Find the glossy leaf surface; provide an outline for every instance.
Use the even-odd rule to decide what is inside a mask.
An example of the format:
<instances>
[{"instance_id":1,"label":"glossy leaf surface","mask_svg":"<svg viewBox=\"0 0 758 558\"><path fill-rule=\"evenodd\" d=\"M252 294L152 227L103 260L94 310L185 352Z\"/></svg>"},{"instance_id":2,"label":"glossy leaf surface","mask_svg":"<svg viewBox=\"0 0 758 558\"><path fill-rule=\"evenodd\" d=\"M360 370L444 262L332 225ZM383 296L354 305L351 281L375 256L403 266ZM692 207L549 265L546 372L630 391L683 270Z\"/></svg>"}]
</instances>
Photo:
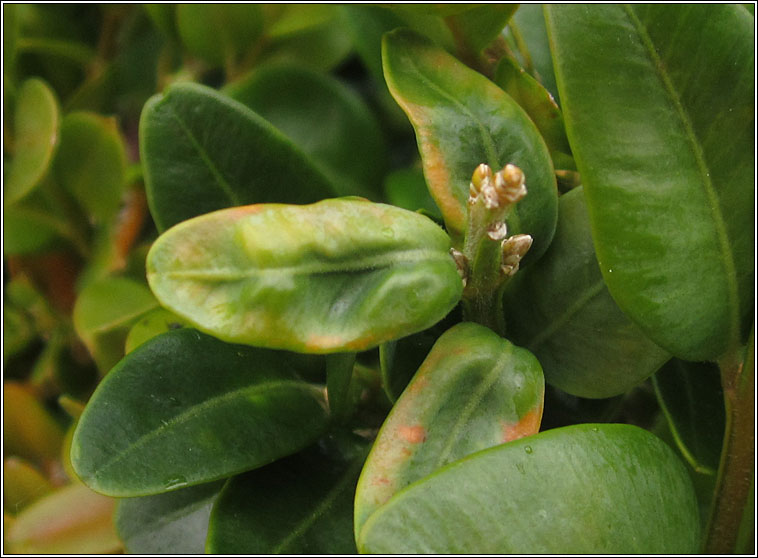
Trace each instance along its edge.
<instances>
[{"instance_id":1,"label":"glossy leaf surface","mask_svg":"<svg viewBox=\"0 0 758 558\"><path fill-rule=\"evenodd\" d=\"M446 22L458 39L473 53L477 53L481 51L496 38L507 24L518 7L518 4L505 4L500 3L476 6L461 12L447 15Z\"/></svg>"},{"instance_id":2,"label":"glossy leaf surface","mask_svg":"<svg viewBox=\"0 0 758 558\"><path fill-rule=\"evenodd\" d=\"M723 442L726 421L724 405L724 399L719 370L715 364L707 363L689 363L677 359L673 359L653 376L653 383L658 399L667 421L675 442L686 459L696 472L714 475L718 469Z\"/></svg>"},{"instance_id":3,"label":"glossy leaf surface","mask_svg":"<svg viewBox=\"0 0 758 558\"><path fill-rule=\"evenodd\" d=\"M528 196L509 214L508 223L510 232L531 234L535 240L528 257L534 261L545 250L553 235L557 209L557 190L551 161L544 142L536 128L524 111L504 92L483 76L468 68L424 37L407 30L397 30L384 36L383 57L385 76L391 92L413 123L424 167L424 173L431 193L440 209L454 241L459 240L465 228L471 175L479 163L487 163L494 169L500 169L507 163L518 165L525 173Z\"/></svg>"},{"instance_id":4,"label":"glossy leaf surface","mask_svg":"<svg viewBox=\"0 0 758 558\"><path fill-rule=\"evenodd\" d=\"M484 326L472 323L463 323L455 326L440 337L384 422L364 467L356 492L355 515L355 533L359 534L367 520L393 496L410 484L429 475L446 464L483 449L534 434L539 430L544 392L544 381L539 363L529 352L513 345Z\"/></svg>"},{"instance_id":5,"label":"glossy leaf surface","mask_svg":"<svg viewBox=\"0 0 758 558\"><path fill-rule=\"evenodd\" d=\"M115 519L116 528L127 552L133 554L200 554L204 553L206 539L211 508L223 484L222 480L186 488L163 494L138 498L120 499L117 505Z\"/></svg>"},{"instance_id":6,"label":"glossy leaf surface","mask_svg":"<svg viewBox=\"0 0 758 558\"><path fill-rule=\"evenodd\" d=\"M360 195L376 197L385 162L385 147L381 131L375 117L361 98L335 78L294 64L280 64L257 68L248 78L234 83L225 90L226 94L249 107L279 130L321 167L335 185L340 195Z\"/></svg>"},{"instance_id":7,"label":"glossy leaf surface","mask_svg":"<svg viewBox=\"0 0 758 558\"><path fill-rule=\"evenodd\" d=\"M195 84L176 84L162 94L150 99L143 110L140 122L140 149L150 210L160 231L191 217L227 207L262 202L308 203L334 195L333 187L325 176L313 166L304 154L270 124L243 105L206 87Z\"/></svg>"},{"instance_id":8,"label":"glossy leaf surface","mask_svg":"<svg viewBox=\"0 0 758 558\"><path fill-rule=\"evenodd\" d=\"M579 554L606 553L617 554L696 553L699 547L698 513L691 482L683 465L669 448L655 436L634 426L609 424L584 424L552 430L477 453L455 462L398 494L368 520L358 539L358 550L365 553L508 554Z\"/></svg>"},{"instance_id":9,"label":"glossy leaf surface","mask_svg":"<svg viewBox=\"0 0 758 558\"><path fill-rule=\"evenodd\" d=\"M742 321L753 306L754 258L752 227L754 219L754 144L753 19L739 6L606 5L601 8L573 5L547 7L546 13L567 130L586 192L599 263L610 291L621 308L658 344L685 360L706 360L719 357L730 345L739 343Z\"/></svg>"},{"instance_id":10,"label":"glossy leaf surface","mask_svg":"<svg viewBox=\"0 0 758 558\"><path fill-rule=\"evenodd\" d=\"M92 112L74 112L66 115L62 120L60 145L55 160L56 177L64 188L74 196L88 215L101 222L113 217L119 209L126 175L126 156L124 143L113 118L106 118Z\"/></svg>"},{"instance_id":11,"label":"glossy leaf surface","mask_svg":"<svg viewBox=\"0 0 758 558\"><path fill-rule=\"evenodd\" d=\"M346 462L309 452L304 452L255 471L231 479L224 488L212 512L206 549L209 553L220 554L325 554L348 555L357 553L352 530L352 510L353 496L363 457Z\"/></svg>"},{"instance_id":12,"label":"glossy leaf surface","mask_svg":"<svg viewBox=\"0 0 758 558\"><path fill-rule=\"evenodd\" d=\"M194 330L185 328L164 334L140 346L119 363L100 384L81 417L72 444L71 459L78 476L93 489L113 496L140 496L160 493L187 486L208 482L263 465L296 451L316 440L325 427L327 416L321 390L296 378L277 352L227 344Z\"/></svg>"},{"instance_id":13,"label":"glossy leaf surface","mask_svg":"<svg viewBox=\"0 0 758 558\"><path fill-rule=\"evenodd\" d=\"M533 352L543 366L546 381L571 394L583 397L604 398L624 393L654 374L671 356L647 338L642 332L617 306L604 283L595 255L583 191L581 187L560 196L558 224L553 242L541 260L528 269L520 271L506 290L503 303L509 339Z\"/></svg>"},{"instance_id":14,"label":"glossy leaf surface","mask_svg":"<svg viewBox=\"0 0 758 558\"><path fill-rule=\"evenodd\" d=\"M55 94L45 82L39 79L33 78L23 83L17 92L18 100L15 108L13 145L14 155L4 180L4 196L7 203L15 202L27 194L38 184L48 171L58 139L60 120L58 104Z\"/></svg>"},{"instance_id":15,"label":"glossy leaf surface","mask_svg":"<svg viewBox=\"0 0 758 558\"><path fill-rule=\"evenodd\" d=\"M522 42L518 46L519 52L523 47L522 57L524 66L534 78L548 90L559 105L560 104L544 16L543 14L544 4L525 4L520 4L509 25L506 29L506 37L512 33L511 28L512 26L520 36Z\"/></svg>"},{"instance_id":16,"label":"glossy leaf surface","mask_svg":"<svg viewBox=\"0 0 758 558\"><path fill-rule=\"evenodd\" d=\"M454 262L448 253L450 239L435 223L421 215L386 205L351 199L333 199L306 206L263 204L229 209L202 216L170 229L155 242L147 258L148 282L163 305L201 329L227 341L305 352L322 353L364 350L426 328L443 318L459 299L462 287Z\"/></svg>"}]
</instances>

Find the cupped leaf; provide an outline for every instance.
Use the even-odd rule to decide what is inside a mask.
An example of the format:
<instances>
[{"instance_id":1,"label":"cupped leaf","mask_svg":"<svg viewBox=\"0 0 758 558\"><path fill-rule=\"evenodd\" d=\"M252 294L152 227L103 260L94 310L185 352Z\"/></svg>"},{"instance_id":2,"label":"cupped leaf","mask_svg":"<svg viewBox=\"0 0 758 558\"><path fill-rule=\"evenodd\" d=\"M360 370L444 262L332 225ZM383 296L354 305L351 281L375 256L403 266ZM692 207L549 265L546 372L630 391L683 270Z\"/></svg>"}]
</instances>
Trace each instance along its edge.
<instances>
[{"instance_id":1,"label":"cupped leaf","mask_svg":"<svg viewBox=\"0 0 758 558\"><path fill-rule=\"evenodd\" d=\"M71 459L78 476L93 489L105 494L124 497L156 494L187 486L209 482L260 466L297 451L319 437L328 423L322 391L298 379L278 352L228 344L188 328L165 333L140 346L119 363L97 388L79 421L72 444Z\"/></svg>"},{"instance_id":2,"label":"cupped leaf","mask_svg":"<svg viewBox=\"0 0 758 558\"><path fill-rule=\"evenodd\" d=\"M168 493L138 498L119 499L114 520L117 531L128 553L153 555L158 554L203 554L211 509L223 485L223 480L181 489Z\"/></svg>"},{"instance_id":3,"label":"cupped leaf","mask_svg":"<svg viewBox=\"0 0 758 558\"><path fill-rule=\"evenodd\" d=\"M357 554L352 529L352 508L353 496L364 454L351 461L344 461L311 452L305 452L229 480L213 508L206 547L208 553L221 554L327 554L344 555Z\"/></svg>"},{"instance_id":4,"label":"cupped leaf","mask_svg":"<svg viewBox=\"0 0 758 558\"><path fill-rule=\"evenodd\" d=\"M710 363L688 363L674 358L653 377L653 384L660 404L666 418L675 442L685 458L697 472L714 475L718 469L723 442L726 421L722 386L718 367Z\"/></svg>"},{"instance_id":5,"label":"cupped leaf","mask_svg":"<svg viewBox=\"0 0 758 558\"><path fill-rule=\"evenodd\" d=\"M507 287L504 299L504 308L508 336L516 343L529 349L539 360L544 370L546 381L573 395L594 398L606 398L624 393L653 374L670 358L669 354L647 338L641 330L617 306L606 287L596 259L582 187L560 196L558 224L553 242L541 260L528 269L521 271Z\"/></svg>"},{"instance_id":6,"label":"cupped leaf","mask_svg":"<svg viewBox=\"0 0 758 558\"><path fill-rule=\"evenodd\" d=\"M144 107L140 122L140 150L149 205L153 217L160 231L191 217L227 207L262 202L309 203L334 195L334 188L326 177L312 165L306 156L270 124L245 106L201 85L184 83L174 85L161 95L151 98Z\"/></svg>"},{"instance_id":7,"label":"cupped leaf","mask_svg":"<svg viewBox=\"0 0 758 558\"><path fill-rule=\"evenodd\" d=\"M121 550L121 544L116 534L112 519L115 502L112 498L105 497L80 484L72 484L58 490L27 507L4 534L4 552L35 555L46 554L101 554L116 553Z\"/></svg>"},{"instance_id":8,"label":"cupped leaf","mask_svg":"<svg viewBox=\"0 0 758 558\"><path fill-rule=\"evenodd\" d=\"M598 258L607 286L620 307L657 343L685 360L712 360L740 342L742 323L753 307L754 265L754 81L753 19L737 5L669 6L664 4L592 7L576 5L548 6L546 14L568 135L585 188Z\"/></svg>"},{"instance_id":9,"label":"cupped leaf","mask_svg":"<svg viewBox=\"0 0 758 558\"><path fill-rule=\"evenodd\" d=\"M258 68L246 79L237 82L226 88L225 93L255 111L289 138L321 167L338 189L340 195L364 195L376 197L384 170L386 150L381 131L375 117L360 97L336 79L299 65L289 64L277 64Z\"/></svg>"},{"instance_id":10,"label":"cupped leaf","mask_svg":"<svg viewBox=\"0 0 758 558\"><path fill-rule=\"evenodd\" d=\"M391 206L352 199L333 199L306 206L261 204L218 211L180 224L158 238L147 257L148 283L163 305L205 331L227 341L312 353L361 351L424 329L442 319L459 300L463 288L454 263L449 254L450 240L434 222L420 215Z\"/></svg>"},{"instance_id":11,"label":"cupped leaf","mask_svg":"<svg viewBox=\"0 0 758 558\"><path fill-rule=\"evenodd\" d=\"M467 67L423 37L409 30L400 29L386 34L383 41L383 59L386 80L392 94L408 115L415 128L426 179L431 193L441 211L454 242L459 242L466 225L469 188L472 173L479 163L486 163L494 169L500 169L507 163L518 165L525 173L528 196L509 214L508 223L510 232L530 234L535 240L528 257L533 262L544 252L552 237L557 216L557 189L551 160L544 142L535 126L523 110L503 91L483 76Z\"/></svg>"},{"instance_id":12,"label":"cupped leaf","mask_svg":"<svg viewBox=\"0 0 758 558\"><path fill-rule=\"evenodd\" d=\"M113 118L107 118L91 112L76 112L65 115L61 124L61 134L60 145L55 157L55 169L56 177L62 186L75 197L81 206L94 220L105 222L116 214L119 208L125 184L126 170L126 155L124 142Z\"/></svg>"},{"instance_id":13,"label":"cupped leaf","mask_svg":"<svg viewBox=\"0 0 758 558\"><path fill-rule=\"evenodd\" d=\"M13 146L14 155L4 180L4 194L6 203L12 203L23 197L38 185L49 169L58 140L60 121L58 102L54 93L44 81L33 77L23 83L17 93L17 102L15 108Z\"/></svg>"},{"instance_id":14,"label":"cupped leaf","mask_svg":"<svg viewBox=\"0 0 758 558\"><path fill-rule=\"evenodd\" d=\"M444 465L480 450L536 433L539 429L544 395L544 382L540 365L531 353L515 346L486 327L472 323L462 323L453 327L440 337L384 422L365 465L356 491L355 508L355 534L359 534L367 520L391 498L408 485L431 474Z\"/></svg>"},{"instance_id":15,"label":"cupped leaf","mask_svg":"<svg viewBox=\"0 0 758 558\"><path fill-rule=\"evenodd\" d=\"M73 312L73 320L76 331L91 353L102 373L106 372L124 356L124 343L130 327L138 318L158 305L157 301L143 283L123 277L107 277L90 283L82 290L76 301Z\"/></svg>"},{"instance_id":16,"label":"cupped leaf","mask_svg":"<svg viewBox=\"0 0 758 558\"><path fill-rule=\"evenodd\" d=\"M699 546L699 520L692 484L683 465L663 441L638 427L612 424L583 424L552 430L477 453L455 462L404 490L376 512L365 525L358 540L359 551L367 553L504 554L657 554L678 554L697 553Z\"/></svg>"}]
</instances>

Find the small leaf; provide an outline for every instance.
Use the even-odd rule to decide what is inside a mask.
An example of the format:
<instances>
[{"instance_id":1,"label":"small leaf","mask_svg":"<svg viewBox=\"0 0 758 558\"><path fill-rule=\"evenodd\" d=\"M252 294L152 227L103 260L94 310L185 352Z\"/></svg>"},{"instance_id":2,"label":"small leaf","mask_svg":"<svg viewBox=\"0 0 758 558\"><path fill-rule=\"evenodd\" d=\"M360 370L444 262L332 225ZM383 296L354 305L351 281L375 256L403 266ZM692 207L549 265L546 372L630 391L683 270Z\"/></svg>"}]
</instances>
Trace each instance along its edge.
<instances>
[{"instance_id":1,"label":"small leaf","mask_svg":"<svg viewBox=\"0 0 758 558\"><path fill-rule=\"evenodd\" d=\"M122 548L114 528L112 518L115 500L95 493L83 485L73 484L60 489L27 507L5 533L4 550L13 554L103 554L116 553Z\"/></svg>"},{"instance_id":2,"label":"small leaf","mask_svg":"<svg viewBox=\"0 0 758 558\"><path fill-rule=\"evenodd\" d=\"M477 5L465 11L447 15L446 21L458 40L463 42L468 50L472 53L479 53L494 40L508 23L518 7L518 4Z\"/></svg>"},{"instance_id":3,"label":"small leaf","mask_svg":"<svg viewBox=\"0 0 758 558\"><path fill-rule=\"evenodd\" d=\"M148 282L163 305L199 328L224 340L302 352L321 353L361 351L426 328L443 318L458 301L463 286L449 251L449 238L428 218L391 206L350 199L336 199L305 206L263 204L218 211L178 225L158 238L147 257Z\"/></svg>"},{"instance_id":4,"label":"small leaf","mask_svg":"<svg viewBox=\"0 0 758 558\"><path fill-rule=\"evenodd\" d=\"M105 222L115 215L119 208L125 184L126 160L125 145L113 118L107 118L91 112L74 112L66 115L62 121L60 145L55 160L55 169L56 177L62 186L75 197L85 212L99 222Z\"/></svg>"},{"instance_id":5,"label":"small leaf","mask_svg":"<svg viewBox=\"0 0 758 558\"><path fill-rule=\"evenodd\" d=\"M43 462L47 460L53 460L58 457L63 438L64 432L62 427L36 397L28 387L17 382L5 380L3 384L3 441L4 455L15 455L32 461Z\"/></svg>"},{"instance_id":6,"label":"small leaf","mask_svg":"<svg viewBox=\"0 0 758 558\"><path fill-rule=\"evenodd\" d=\"M162 308L155 308L145 314L131 327L125 341L125 353L129 353L147 341L163 333L180 328L186 325L186 321L169 311Z\"/></svg>"},{"instance_id":7,"label":"small leaf","mask_svg":"<svg viewBox=\"0 0 758 558\"><path fill-rule=\"evenodd\" d=\"M754 305L754 122L754 21L741 7L727 4L680 6L634 4L593 7L575 5L547 6L546 15L569 140L585 190L597 254L606 284L621 309L655 342L681 359L702 361L718 358L731 346L737 346Z\"/></svg>"},{"instance_id":8,"label":"small leaf","mask_svg":"<svg viewBox=\"0 0 758 558\"><path fill-rule=\"evenodd\" d=\"M368 519L389 500L408 485L431 474L444 465L480 450L536 433L539 429L544 391L544 381L539 363L527 350L516 347L487 328L473 323L462 323L453 327L440 337L383 424L364 467L356 492L355 509L355 531L357 537Z\"/></svg>"},{"instance_id":9,"label":"small leaf","mask_svg":"<svg viewBox=\"0 0 758 558\"><path fill-rule=\"evenodd\" d=\"M534 262L544 251L552 238L557 212L557 190L550 156L538 131L524 111L504 92L483 76L470 69L420 35L407 30L397 30L384 36L383 57L386 80L395 99L407 113L415 129L429 189L441 211L454 242L459 242L466 225L470 178L479 163L486 163L497 170L509 162L519 166L525 174L528 196L509 214L508 223L510 233L528 233L535 239L528 258Z\"/></svg>"},{"instance_id":10,"label":"small leaf","mask_svg":"<svg viewBox=\"0 0 758 558\"><path fill-rule=\"evenodd\" d=\"M5 203L12 203L22 198L38 185L48 171L57 145L60 122L58 103L55 94L45 82L39 79L33 78L24 82L18 90L14 121L13 156L4 181Z\"/></svg>"},{"instance_id":11,"label":"small leaf","mask_svg":"<svg viewBox=\"0 0 758 558\"><path fill-rule=\"evenodd\" d=\"M362 455L350 462L341 461L311 452L304 452L255 471L231 479L224 488L212 512L206 549L211 554L329 554L344 555L357 554L352 530L352 504L354 490L363 460Z\"/></svg>"},{"instance_id":12,"label":"small leaf","mask_svg":"<svg viewBox=\"0 0 758 558\"><path fill-rule=\"evenodd\" d=\"M479 452L449 465L398 494L370 518L359 535L358 548L361 553L402 554L685 554L698 552L700 533L697 506L691 482L684 467L671 450L655 436L635 426L608 424L583 424L553 430Z\"/></svg>"},{"instance_id":13,"label":"small leaf","mask_svg":"<svg viewBox=\"0 0 758 558\"><path fill-rule=\"evenodd\" d=\"M14 457L10 457L3 460L3 507L5 511L14 515L35 501L53 491L53 486L30 462Z\"/></svg>"},{"instance_id":14,"label":"small leaf","mask_svg":"<svg viewBox=\"0 0 758 558\"><path fill-rule=\"evenodd\" d=\"M317 162L338 190L339 195L361 195L375 197L384 171L386 150L379 125L371 111L360 97L336 79L299 65L270 64L256 69L250 76L227 87L225 93L248 107L264 118L285 135L315 162Z\"/></svg>"},{"instance_id":15,"label":"small leaf","mask_svg":"<svg viewBox=\"0 0 758 558\"><path fill-rule=\"evenodd\" d=\"M219 481L177 490L169 493L146 497L121 499L117 505L115 517L116 529L128 553L152 555L161 554L203 554L211 509L223 485L223 481Z\"/></svg>"},{"instance_id":16,"label":"small leaf","mask_svg":"<svg viewBox=\"0 0 758 558\"><path fill-rule=\"evenodd\" d=\"M124 277L108 277L92 282L85 287L77 298L73 313L73 322L77 333L89 350L102 372L106 372L124 356L124 344L129 328L140 316L157 306L157 302L150 292L142 283Z\"/></svg>"},{"instance_id":17,"label":"small leaf","mask_svg":"<svg viewBox=\"0 0 758 558\"><path fill-rule=\"evenodd\" d=\"M161 95L151 98L144 107L140 122L140 150L150 210L160 231L181 221L222 208L260 202L310 203L334 195L333 187L327 178L313 166L304 154L267 122L246 107L208 88L195 84L184 83L174 85Z\"/></svg>"},{"instance_id":18,"label":"small leaf","mask_svg":"<svg viewBox=\"0 0 758 558\"><path fill-rule=\"evenodd\" d=\"M604 283L595 255L583 191L581 186L560 197L558 224L553 242L541 260L528 269L521 271L507 287L504 299L504 308L509 339L531 350L542 364L547 382L573 395L594 398L606 398L624 393L656 372L671 356L653 343L617 306Z\"/></svg>"},{"instance_id":19,"label":"small leaf","mask_svg":"<svg viewBox=\"0 0 758 558\"><path fill-rule=\"evenodd\" d=\"M186 328L164 334L140 346L119 363L99 385L81 417L72 444L71 459L78 476L92 488L102 493L120 497L149 495L215 480L258 467L295 452L317 439L325 429L328 419L321 389L298 379L278 352L227 344L191 329Z\"/></svg>"},{"instance_id":20,"label":"small leaf","mask_svg":"<svg viewBox=\"0 0 758 558\"><path fill-rule=\"evenodd\" d=\"M49 247L60 237L62 232L67 232L66 223L40 208L27 204L25 199L21 204L14 204L3 209L3 250L6 255L28 254L41 251Z\"/></svg>"},{"instance_id":21,"label":"small leaf","mask_svg":"<svg viewBox=\"0 0 758 558\"><path fill-rule=\"evenodd\" d=\"M672 433L676 445L696 472L715 475L720 459L726 423L723 393L718 366L710 363L689 363L672 358L653 378L653 384L660 404Z\"/></svg>"}]
</instances>

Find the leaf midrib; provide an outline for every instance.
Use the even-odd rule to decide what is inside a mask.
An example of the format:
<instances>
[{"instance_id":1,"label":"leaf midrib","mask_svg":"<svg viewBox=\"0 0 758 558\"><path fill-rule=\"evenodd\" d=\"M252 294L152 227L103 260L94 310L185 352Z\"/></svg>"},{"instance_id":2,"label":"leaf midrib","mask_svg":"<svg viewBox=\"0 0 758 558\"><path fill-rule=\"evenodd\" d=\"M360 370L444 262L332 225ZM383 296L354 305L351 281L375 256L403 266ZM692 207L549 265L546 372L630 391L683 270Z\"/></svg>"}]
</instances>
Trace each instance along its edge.
<instances>
[{"instance_id":1,"label":"leaf midrib","mask_svg":"<svg viewBox=\"0 0 758 558\"><path fill-rule=\"evenodd\" d=\"M166 421L161 421L161 425L141 436L117 453L102 465L98 467L90 478L94 480L102 477L106 471L129 456L137 448L146 444L153 439L159 436L166 430L190 420L206 410L217 405L222 405L228 401L238 398L283 388L298 389L305 391L310 391L311 387L295 380L280 380L260 384L245 386L208 399L190 407Z\"/></svg>"},{"instance_id":2,"label":"leaf midrib","mask_svg":"<svg viewBox=\"0 0 758 558\"><path fill-rule=\"evenodd\" d=\"M343 263L315 263L307 265L294 265L273 267L240 269L230 268L173 270L153 273L166 277L195 280L202 280L235 281L268 275L321 275L341 273L352 273L364 271L373 271L395 267L399 264L414 264L433 261L452 261L447 253L433 250L421 249L397 251L377 256L371 256L360 258L353 258Z\"/></svg>"},{"instance_id":3,"label":"leaf midrib","mask_svg":"<svg viewBox=\"0 0 758 558\"><path fill-rule=\"evenodd\" d=\"M691 120L676 90L670 77L666 71L653 42L645 27L629 5L622 6L637 32L640 40L648 55L675 110L685 134L686 138L696 162L702 185L708 201L708 206L718 241L724 272L726 277L729 319L729 343L734 344L739 340L739 307L738 284L736 274L736 267L719 199L710 177L710 171L706 163L704 154L694 130Z\"/></svg>"}]
</instances>

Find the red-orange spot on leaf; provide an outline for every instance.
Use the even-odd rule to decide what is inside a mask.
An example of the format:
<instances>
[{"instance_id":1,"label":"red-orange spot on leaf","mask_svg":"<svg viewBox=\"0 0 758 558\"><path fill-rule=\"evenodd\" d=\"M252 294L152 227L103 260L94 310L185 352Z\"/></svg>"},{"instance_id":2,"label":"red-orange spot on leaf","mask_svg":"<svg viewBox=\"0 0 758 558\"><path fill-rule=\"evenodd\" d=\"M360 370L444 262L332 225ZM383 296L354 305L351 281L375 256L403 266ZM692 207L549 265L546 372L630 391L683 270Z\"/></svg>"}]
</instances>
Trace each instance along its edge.
<instances>
[{"instance_id":1,"label":"red-orange spot on leaf","mask_svg":"<svg viewBox=\"0 0 758 558\"><path fill-rule=\"evenodd\" d=\"M398 427L398 434L407 441L414 444L424 442L426 438L426 431L423 427L419 425L413 426L407 426L403 425L403 426Z\"/></svg>"},{"instance_id":2,"label":"red-orange spot on leaf","mask_svg":"<svg viewBox=\"0 0 758 558\"><path fill-rule=\"evenodd\" d=\"M539 431L542 415L543 408L541 404L540 406L531 410L522 417L520 421L514 424L510 423L502 422L503 442L513 441L524 437L534 435Z\"/></svg>"}]
</instances>

